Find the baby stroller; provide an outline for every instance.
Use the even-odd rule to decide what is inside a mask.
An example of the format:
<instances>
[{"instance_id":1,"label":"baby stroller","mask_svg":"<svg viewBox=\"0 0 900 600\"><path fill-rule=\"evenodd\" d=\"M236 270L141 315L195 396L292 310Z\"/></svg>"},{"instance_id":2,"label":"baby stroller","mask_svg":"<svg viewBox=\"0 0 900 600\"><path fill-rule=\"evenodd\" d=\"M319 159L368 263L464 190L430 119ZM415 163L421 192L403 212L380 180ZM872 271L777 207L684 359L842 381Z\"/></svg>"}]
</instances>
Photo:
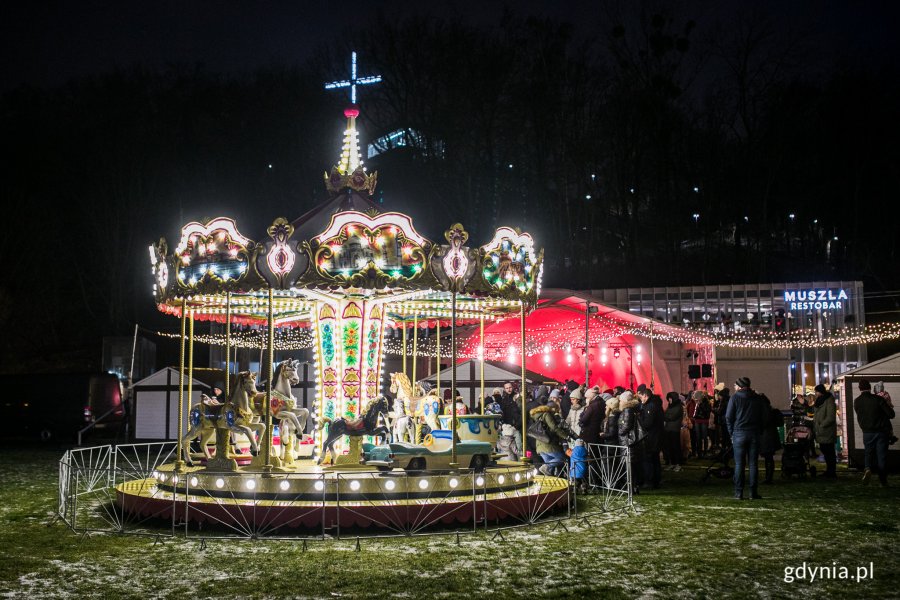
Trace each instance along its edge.
<instances>
[{"instance_id":1,"label":"baby stroller","mask_svg":"<svg viewBox=\"0 0 900 600\"><path fill-rule=\"evenodd\" d=\"M714 477L718 479L731 479L734 474L734 469L731 463L733 456L733 448L730 444L723 447L718 453L711 464L705 469L700 481L701 483L705 483L710 477Z\"/></svg>"},{"instance_id":2,"label":"baby stroller","mask_svg":"<svg viewBox=\"0 0 900 600\"><path fill-rule=\"evenodd\" d=\"M808 457L811 445L812 431L803 421L795 418L792 422L791 428L787 431L782 456L782 477L789 477L796 474L802 479L806 477L807 471L811 477L816 477L816 467L810 465Z\"/></svg>"}]
</instances>

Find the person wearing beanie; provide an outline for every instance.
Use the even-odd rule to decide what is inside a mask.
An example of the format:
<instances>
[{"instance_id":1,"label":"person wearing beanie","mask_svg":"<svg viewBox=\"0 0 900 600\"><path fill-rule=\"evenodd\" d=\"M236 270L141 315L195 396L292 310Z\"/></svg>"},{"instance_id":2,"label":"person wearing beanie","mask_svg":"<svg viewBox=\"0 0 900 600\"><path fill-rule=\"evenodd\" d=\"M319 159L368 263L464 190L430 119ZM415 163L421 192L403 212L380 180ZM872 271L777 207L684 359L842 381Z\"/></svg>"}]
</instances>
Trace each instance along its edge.
<instances>
[{"instance_id":1,"label":"person wearing beanie","mask_svg":"<svg viewBox=\"0 0 900 600\"><path fill-rule=\"evenodd\" d=\"M814 417L813 424L815 435L826 464L826 470L823 476L827 478L836 478L836 450L837 434L836 403L834 397L823 384L817 384L814 389L816 399L814 405Z\"/></svg>"},{"instance_id":2,"label":"person wearing beanie","mask_svg":"<svg viewBox=\"0 0 900 600\"><path fill-rule=\"evenodd\" d=\"M765 402L750 388L751 383L748 377L741 377L735 382L736 391L730 400L726 414L726 424L732 438L735 464L734 479L734 499L743 500L745 483L744 466L749 462L749 486L751 499L762 499L758 492L758 463L761 433L769 415Z\"/></svg>"},{"instance_id":3,"label":"person wearing beanie","mask_svg":"<svg viewBox=\"0 0 900 600\"><path fill-rule=\"evenodd\" d=\"M605 399L605 414L603 422L603 430L600 434L600 442L605 445L620 445L618 433L618 422L620 413L619 406L619 398L611 396Z\"/></svg>"},{"instance_id":4,"label":"person wearing beanie","mask_svg":"<svg viewBox=\"0 0 900 600\"><path fill-rule=\"evenodd\" d=\"M891 400L882 396L872 394L870 381L861 379L857 384L861 393L854 401L854 409L858 424L863 433L863 440L865 448L865 470L863 476L863 483L868 484L873 471L877 472L882 486L887 487L887 475L886 468L888 448L892 434L891 420L896 416Z\"/></svg>"},{"instance_id":5,"label":"person wearing beanie","mask_svg":"<svg viewBox=\"0 0 900 600\"><path fill-rule=\"evenodd\" d=\"M600 435L602 428L605 407L603 403L599 400L600 396L591 388L587 392L588 400L587 404L580 413L578 419L578 427L581 437L588 445L600 443ZM574 404L571 412L575 411Z\"/></svg>"},{"instance_id":6,"label":"person wearing beanie","mask_svg":"<svg viewBox=\"0 0 900 600\"><path fill-rule=\"evenodd\" d=\"M671 391L666 396L668 404L663 416L664 424L664 435L665 439L664 450L664 455L667 465L671 470L680 471L683 460L683 452L681 446L681 429L684 416L684 410L680 396L677 392Z\"/></svg>"},{"instance_id":7,"label":"person wearing beanie","mask_svg":"<svg viewBox=\"0 0 900 600\"><path fill-rule=\"evenodd\" d=\"M579 398L573 398L570 403L570 408L568 413L563 419L566 428L572 437L578 438L582 438L582 431L580 423L580 418L585 411L586 410L584 402Z\"/></svg>"},{"instance_id":8,"label":"person wearing beanie","mask_svg":"<svg viewBox=\"0 0 900 600\"><path fill-rule=\"evenodd\" d=\"M573 443L570 459L570 478L575 486L578 493L587 494L589 490L586 479L588 473L587 462L589 458L588 453L588 448L583 440L579 439Z\"/></svg>"}]
</instances>

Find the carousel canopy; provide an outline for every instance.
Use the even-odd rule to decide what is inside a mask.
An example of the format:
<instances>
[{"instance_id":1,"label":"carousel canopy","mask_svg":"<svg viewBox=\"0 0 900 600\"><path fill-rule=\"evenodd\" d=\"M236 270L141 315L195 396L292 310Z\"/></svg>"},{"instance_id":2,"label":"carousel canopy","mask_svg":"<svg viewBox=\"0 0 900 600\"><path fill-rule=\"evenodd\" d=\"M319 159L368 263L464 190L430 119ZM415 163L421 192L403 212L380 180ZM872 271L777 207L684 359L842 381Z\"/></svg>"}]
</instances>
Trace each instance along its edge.
<instances>
[{"instance_id":1,"label":"carousel canopy","mask_svg":"<svg viewBox=\"0 0 900 600\"><path fill-rule=\"evenodd\" d=\"M184 225L177 245L170 249L164 238L150 247L156 304L161 311L180 316L184 306L196 319L224 321L230 306L232 323L259 324L267 322L270 290L276 327L308 327L314 319L316 302L354 298L384 303L391 320L398 325L414 318L451 319L451 297L455 296L457 322L485 318L500 318L524 306L530 309L536 305L541 283L543 251L536 248L532 236L513 227L501 227L481 245L468 246L469 235L461 224L452 224L444 233L444 243L437 243L417 232L410 216L396 212L380 212L370 198L377 183L377 173L368 173L361 161L356 127L357 107L345 110L347 125L340 161L324 176L330 199L292 222L280 217L268 228L268 238L257 242L242 234L234 220L226 216Z\"/></svg>"}]
</instances>

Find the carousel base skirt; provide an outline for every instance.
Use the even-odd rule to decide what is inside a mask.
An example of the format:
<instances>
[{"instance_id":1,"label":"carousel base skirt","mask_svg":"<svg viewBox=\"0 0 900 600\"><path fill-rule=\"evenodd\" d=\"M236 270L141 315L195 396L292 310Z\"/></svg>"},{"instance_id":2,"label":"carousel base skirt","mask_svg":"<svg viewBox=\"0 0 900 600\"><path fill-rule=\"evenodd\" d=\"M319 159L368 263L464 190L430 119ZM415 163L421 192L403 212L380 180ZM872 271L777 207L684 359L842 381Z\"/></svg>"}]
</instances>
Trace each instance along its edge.
<instances>
[{"instance_id":1,"label":"carousel base skirt","mask_svg":"<svg viewBox=\"0 0 900 600\"><path fill-rule=\"evenodd\" d=\"M156 518L183 523L269 531L287 529L329 530L336 528L376 528L413 530L516 519L532 519L567 506L569 484L563 479L540 475L529 465L487 467L482 473L470 470L410 473L400 470L381 472L374 470L325 471L311 467L293 472L266 472L244 468L229 472L214 473L197 466L176 474L173 464L162 465L147 478L130 480L116 486L116 502L122 511L135 519Z\"/></svg>"}]
</instances>

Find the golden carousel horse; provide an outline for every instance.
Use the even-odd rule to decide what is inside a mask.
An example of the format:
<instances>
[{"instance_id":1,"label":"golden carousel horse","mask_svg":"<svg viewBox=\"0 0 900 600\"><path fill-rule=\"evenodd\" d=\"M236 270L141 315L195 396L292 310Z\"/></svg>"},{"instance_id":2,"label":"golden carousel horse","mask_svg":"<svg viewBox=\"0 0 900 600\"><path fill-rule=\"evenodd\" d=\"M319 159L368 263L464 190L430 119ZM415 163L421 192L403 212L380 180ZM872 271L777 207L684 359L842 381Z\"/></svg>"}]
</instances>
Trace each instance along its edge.
<instances>
[{"instance_id":1,"label":"golden carousel horse","mask_svg":"<svg viewBox=\"0 0 900 600\"><path fill-rule=\"evenodd\" d=\"M182 439L184 461L190 466L194 465L189 452L191 441L198 438L205 457L208 462L212 457L207 447L214 435L229 435L233 433L246 435L251 445L251 455L256 456L259 451L257 436L261 439L266 425L255 419L250 409L249 396L256 393L254 378L245 372L238 375L236 384L229 400L223 404L205 394L201 395L201 402L194 405L189 412L190 429Z\"/></svg>"}]
</instances>

